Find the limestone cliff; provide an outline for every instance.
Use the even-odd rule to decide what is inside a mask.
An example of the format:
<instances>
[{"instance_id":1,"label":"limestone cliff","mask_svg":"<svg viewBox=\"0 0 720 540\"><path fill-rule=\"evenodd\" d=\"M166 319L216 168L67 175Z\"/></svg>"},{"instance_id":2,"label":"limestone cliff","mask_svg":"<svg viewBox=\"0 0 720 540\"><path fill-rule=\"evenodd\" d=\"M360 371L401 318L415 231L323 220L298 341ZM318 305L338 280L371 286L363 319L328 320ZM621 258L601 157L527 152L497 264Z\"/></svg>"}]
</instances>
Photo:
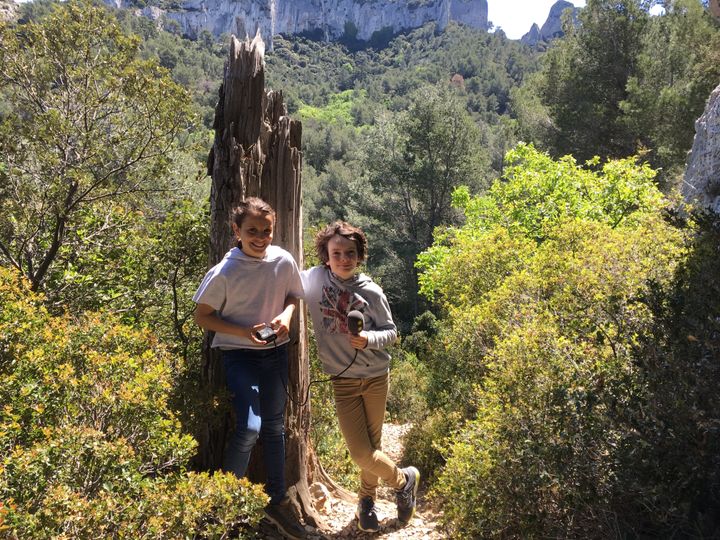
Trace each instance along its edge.
<instances>
[{"instance_id":1,"label":"limestone cliff","mask_svg":"<svg viewBox=\"0 0 720 540\"><path fill-rule=\"evenodd\" d=\"M369 40L374 32L391 29L393 33L422 26L426 22L435 21L443 29L451 20L476 28L487 29L487 0L185 0L180 9L171 11L144 10L142 14L155 18L163 16L177 20L184 34L195 38L204 28L216 35L231 33L243 38L246 34L252 37L258 29L267 42L270 36L281 34L316 33L329 40L337 39L347 33L361 40ZM119 7L130 7L127 0L105 0Z\"/></svg>"},{"instance_id":2,"label":"limestone cliff","mask_svg":"<svg viewBox=\"0 0 720 540\"><path fill-rule=\"evenodd\" d=\"M542 41L540 31L540 27L534 22L530 29L526 34L521 37L521 42L531 46L535 46L538 42Z\"/></svg>"},{"instance_id":3,"label":"limestone cliff","mask_svg":"<svg viewBox=\"0 0 720 540\"><path fill-rule=\"evenodd\" d=\"M539 43L548 42L555 38L563 35L562 26L562 15L565 10L571 9L574 22L577 23L577 15L579 8L574 7L573 3L563 0L558 0L551 8L547 19L540 29L534 23L529 32L521 38L521 42L531 46L535 46Z\"/></svg>"},{"instance_id":4,"label":"limestone cliff","mask_svg":"<svg viewBox=\"0 0 720 540\"><path fill-rule=\"evenodd\" d=\"M686 200L700 207L711 209L716 213L720 214L720 85L711 94L704 112L696 122L695 127L696 132L681 190L683 195Z\"/></svg>"},{"instance_id":5,"label":"limestone cliff","mask_svg":"<svg viewBox=\"0 0 720 540\"><path fill-rule=\"evenodd\" d=\"M14 1L0 0L0 22L5 21L11 21L15 19L17 14L17 6Z\"/></svg>"}]
</instances>

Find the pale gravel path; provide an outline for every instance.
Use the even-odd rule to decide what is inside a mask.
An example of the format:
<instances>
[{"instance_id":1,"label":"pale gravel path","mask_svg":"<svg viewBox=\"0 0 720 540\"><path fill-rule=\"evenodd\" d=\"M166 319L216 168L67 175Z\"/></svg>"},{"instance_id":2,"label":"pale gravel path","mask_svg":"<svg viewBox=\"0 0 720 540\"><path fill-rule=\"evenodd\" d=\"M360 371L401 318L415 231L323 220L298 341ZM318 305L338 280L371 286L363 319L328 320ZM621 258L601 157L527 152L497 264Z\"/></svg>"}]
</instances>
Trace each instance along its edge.
<instances>
[{"instance_id":1,"label":"pale gravel path","mask_svg":"<svg viewBox=\"0 0 720 540\"><path fill-rule=\"evenodd\" d=\"M438 513L420 495L418 502L418 507L412 520L405 526L399 523L396 517L396 510L393 490L388 488L380 488L376 503L380 520L381 530L373 534L363 532L358 529L355 517L355 505L333 497L320 512L325 522L325 528L322 532L314 530L308 537L312 540L335 539L365 539L400 540L414 539L435 540L448 538L437 522ZM402 438L410 428L410 424L399 425L385 423L383 431L383 450L401 466L407 465L401 461L403 449ZM279 536L264 536L264 538L276 540ZM421 481L421 490L425 487Z\"/></svg>"}]
</instances>

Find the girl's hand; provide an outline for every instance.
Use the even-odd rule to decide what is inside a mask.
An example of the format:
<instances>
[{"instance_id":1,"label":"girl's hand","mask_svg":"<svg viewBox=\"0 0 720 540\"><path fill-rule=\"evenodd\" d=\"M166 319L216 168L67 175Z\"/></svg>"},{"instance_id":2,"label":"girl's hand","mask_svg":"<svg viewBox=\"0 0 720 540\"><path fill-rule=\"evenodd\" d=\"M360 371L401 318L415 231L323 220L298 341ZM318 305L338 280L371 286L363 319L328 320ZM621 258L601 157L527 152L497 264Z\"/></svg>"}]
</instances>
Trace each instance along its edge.
<instances>
[{"instance_id":1,"label":"girl's hand","mask_svg":"<svg viewBox=\"0 0 720 540\"><path fill-rule=\"evenodd\" d=\"M264 340L260 340L255 336L256 332L268 326L264 323L259 324L255 325L250 329L249 338L252 342L258 345L265 345L268 343Z\"/></svg>"},{"instance_id":2,"label":"girl's hand","mask_svg":"<svg viewBox=\"0 0 720 540\"><path fill-rule=\"evenodd\" d=\"M288 316L284 316L285 312L271 321L270 325L276 333L278 340L282 340L286 339L289 335L289 331L290 321L292 315Z\"/></svg>"},{"instance_id":3,"label":"girl's hand","mask_svg":"<svg viewBox=\"0 0 720 540\"><path fill-rule=\"evenodd\" d=\"M352 334L349 335L349 340L352 347L356 349L366 349L368 342L368 335L366 331L361 331L357 336Z\"/></svg>"},{"instance_id":4,"label":"girl's hand","mask_svg":"<svg viewBox=\"0 0 720 540\"><path fill-rule=\"evenodd\" d=\"M295 300L289 297L286 301L285 309L271 321L270 325L276 333L278 340L283 340L289 337L289 331L291 322L295 309Z\"/></svg>"}]
</instances>

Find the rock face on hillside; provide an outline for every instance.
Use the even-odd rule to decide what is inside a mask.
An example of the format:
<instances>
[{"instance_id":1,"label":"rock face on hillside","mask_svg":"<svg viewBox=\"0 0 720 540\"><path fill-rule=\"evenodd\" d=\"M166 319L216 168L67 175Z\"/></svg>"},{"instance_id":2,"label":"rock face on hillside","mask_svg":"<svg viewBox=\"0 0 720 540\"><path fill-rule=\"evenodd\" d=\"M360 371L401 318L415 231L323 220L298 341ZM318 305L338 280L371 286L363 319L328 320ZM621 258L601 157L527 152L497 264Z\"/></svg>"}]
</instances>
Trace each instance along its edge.
<instances>
[{"instance_id":1,"label":"rock face on hillside","mask_svg":"<svg viewBox=\"0 0 720 540\"><path fill-rule=\"evenodd\" d=\"M11 21L15 19L17 12L17 6L14 1L10 1L0 0L0 22L5 21Z\"/></svg>"},{"instance_id":2,"label":"rock face on hillside","mask_svg":"<svg viewBox=\"0 0 720 540\"><path fill-rule=\"evenodd\" d=\"M521 37L521 42L531 46L535 46L538 42L542 41L540 31L540 27L534 22L530 29L526 34Z\"/></svg>"},{"instance_id":3,"label":"rock face on hillside","mask_svg":"<svg viewBox=\"0 0 720 540\"><path fill-rule=\"evenodd\" d=\"M531 46L535 46L539 43L544 42L548 42L563 35L562 26L562 15L565 10L571 9L573 20L577 25L577 15L579 8L574 7L573 3L563 0L558 0L551 8L547 19L541 28L537 28L537 24L533 24L529 32L521 38L521 42Z\"/></svg>"},{"instance_id":4,"label":"rock face on hillside","mask_svg":"<svg viewBox=\"0 0 720 540\"><path fill-rule=\"evenodd\" d=\"M195 38L204 28L216 35L224 33L234 34L242 38L246 35L253 36L258 29L267 42L272 35L306 33L320 35L329 41L347 35L360 40L369 40L375 32L392 30L393 33L419 27L428 22L435 21L442 29L452 20L479 29L487 29L487 0L184 0L181 10L164 12L164 16L177 20L184 34ZM119 7L126 7L127 0L105 0ZM144 15L157 17L158 13L143 13Z\"/></svg>"},{"instance_id":5,"label":"rock face on hillside","mask_svg":"<svg viewBox=\"0 0 720 540\"><path fill-rule=\"evenodd\" d=\"M720 215L720 85L711 94L704 112L695 124L696 134L694 140L681 190L685 200L698 206L708 208Z\"/></svg>"}]
</instances>

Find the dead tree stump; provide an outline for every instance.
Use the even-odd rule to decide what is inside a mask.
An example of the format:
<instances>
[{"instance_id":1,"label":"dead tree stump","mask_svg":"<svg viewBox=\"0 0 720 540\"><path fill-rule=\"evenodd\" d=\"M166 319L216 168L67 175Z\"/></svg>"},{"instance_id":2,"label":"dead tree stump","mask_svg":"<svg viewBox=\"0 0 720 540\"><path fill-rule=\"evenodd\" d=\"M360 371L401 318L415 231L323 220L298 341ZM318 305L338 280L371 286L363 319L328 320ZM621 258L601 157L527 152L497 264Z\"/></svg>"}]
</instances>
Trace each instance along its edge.
<instances>
[{"instance_id":1,"label":"dead tree stump","mask_svg":"<svg viewBox=\"0 0 720 540\"><path fill-rule=\"evenodd\" d=\"M215 137L208 159L208 173L212 176L210 248L209 265L215 265L234 244L230 223L230 210L246 197L257 196L271 204L277 215L273 242L289 251L295 258L299 266L303 267L301 192L301 123L289 118L280 92L266 91L264 83L264 43L258 34L253 40L238 41L233 35L216 108L214 125ZM286 423L286 475L289 494L306 521L317 526L319 518L312 504L309 487L315 472L319 470L309 437L310 421L310 404L303 402L309 381L309 371L304 307L300 306L293 320L289 350L289 395ZM209 426L200 441L200 467L206 470L220 469L226 438L231 425L227 418L224 426L216 427ZM205 336L203 382L211 390L224 387L224 376L219 356L209 348L209 339ZM254 451L248 474L251 480L263 482L265 478L258 445Z\"/></svg>"}]
</instances>

